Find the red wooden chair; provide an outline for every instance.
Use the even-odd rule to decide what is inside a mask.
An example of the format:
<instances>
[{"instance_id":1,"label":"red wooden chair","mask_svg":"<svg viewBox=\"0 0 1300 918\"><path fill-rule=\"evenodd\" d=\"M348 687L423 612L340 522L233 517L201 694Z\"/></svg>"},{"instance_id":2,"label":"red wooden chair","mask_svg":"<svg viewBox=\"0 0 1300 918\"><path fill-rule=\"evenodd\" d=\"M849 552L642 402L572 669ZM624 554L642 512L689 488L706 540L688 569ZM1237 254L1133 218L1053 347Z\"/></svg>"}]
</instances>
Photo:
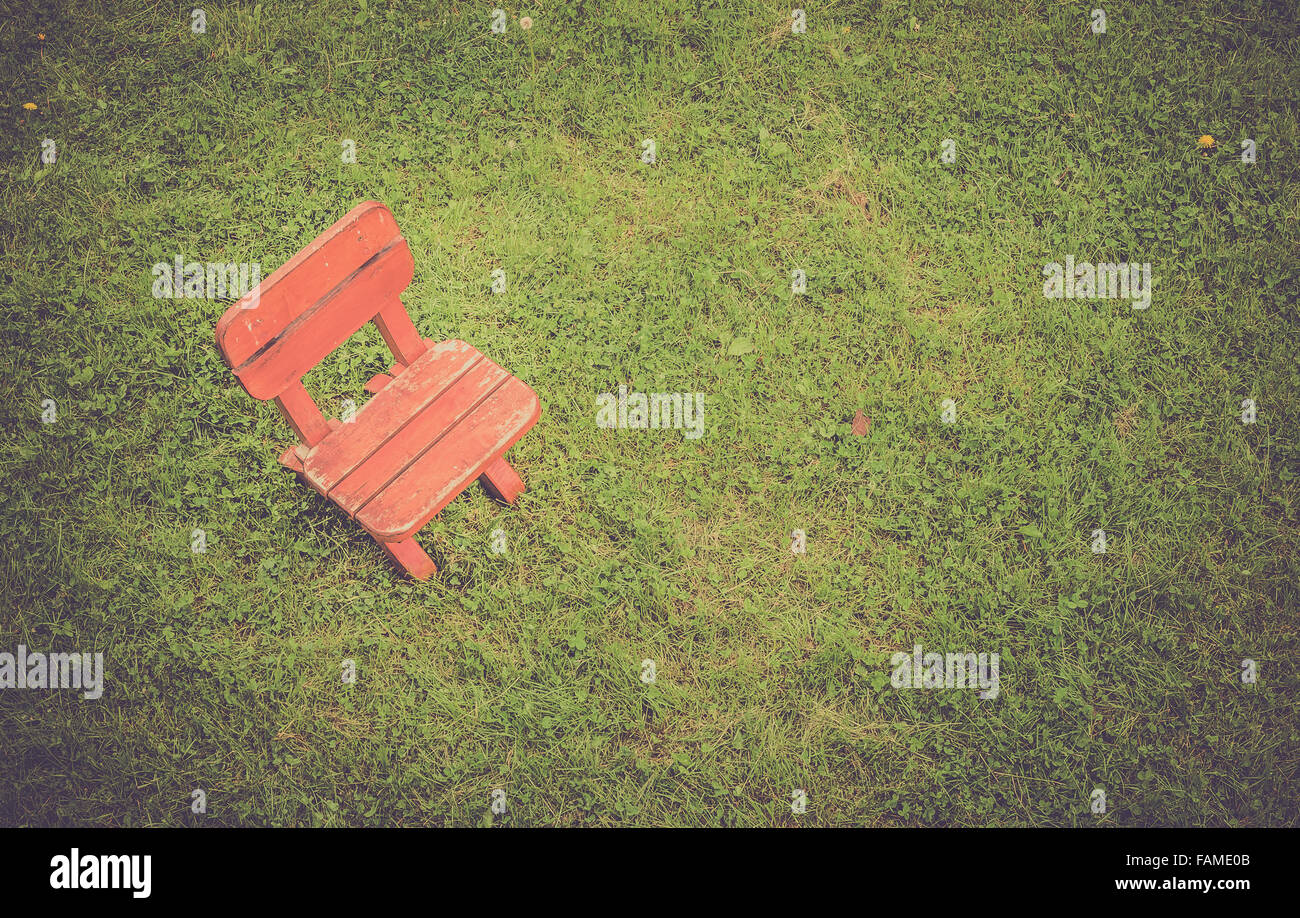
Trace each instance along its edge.
<instances>
[{"instance_id":1,"label":"red wooden chair","mask_svg":"<svg viewBox=\"0 0 1300 918\"><path fill-rule=\"evenodd\" d=\"M360 204L225 312L216 327L216 346L246 392L259 400L274 399L300 442L283 453L279 460L362 525L392 559L417 579L427 579L437 568L413 535L477 477L493 496L513 504L525 484L502 456L538 419L541 404L533 390L463 341L435 342L421 338L398 296L413 278L414 259L389 210L377 201ZM364 388L374 396L346 423L324 417L301 383L304 375L372 319L396 360L388 373L375 375Z\"/></svg>"}]
</instances>

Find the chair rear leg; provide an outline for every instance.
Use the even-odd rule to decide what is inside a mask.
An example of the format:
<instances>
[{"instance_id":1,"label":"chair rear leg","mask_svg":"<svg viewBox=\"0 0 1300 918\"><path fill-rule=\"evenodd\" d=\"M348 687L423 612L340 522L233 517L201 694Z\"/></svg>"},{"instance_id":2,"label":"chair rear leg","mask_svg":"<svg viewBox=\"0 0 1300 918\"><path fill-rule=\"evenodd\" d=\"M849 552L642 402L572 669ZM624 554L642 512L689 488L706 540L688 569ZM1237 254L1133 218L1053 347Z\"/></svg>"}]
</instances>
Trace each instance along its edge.
<instances>
[{"instance_id":1,"label":"chair rear leg","mask_svg":"<svg viewBox=\"0 0 1300 918\"><path fill-rule=\"evenodd\" d=\"M510 504L514 503L519 495L525 491L524 482L511 466L501 456L486 466L480 477L480 481L491 496Z\"/></svg>"},{"instance_id":2,"label":"chair rear leg","mask_svg":"<svg viewBox=\"0 0 1300 918\"><path fill-rule=\"evenodd\" d=\"M411 537L405 540L394 542L378 542L388 556L411 576L424 581L437 572L437 566L412 536Z\"/></svg>"}]
</instances>

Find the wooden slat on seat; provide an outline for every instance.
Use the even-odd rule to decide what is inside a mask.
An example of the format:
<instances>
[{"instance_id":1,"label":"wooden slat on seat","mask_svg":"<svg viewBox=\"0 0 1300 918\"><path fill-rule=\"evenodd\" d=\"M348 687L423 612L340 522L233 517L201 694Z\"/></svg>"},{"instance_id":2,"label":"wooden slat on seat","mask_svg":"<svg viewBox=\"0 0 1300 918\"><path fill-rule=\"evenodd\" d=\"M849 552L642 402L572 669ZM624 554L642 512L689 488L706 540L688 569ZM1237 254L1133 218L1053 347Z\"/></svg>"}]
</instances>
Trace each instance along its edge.
<instances>
[{"instance_id":1,"label":"wooden slat on seat","mask_svg":"<svg viewBox=\"0 0 1300 918\"><path fill-rule=\"evenodd\" d=\"M451 340L434 345L404 372L390 382L356 413L352 421L333 432L311 450L304 459L304 473L313 486L326 493L379 449L391 434L437 398L476 363L484 359L480 352L463 341Z\"/></svg>"},{"instance_id":2,"label":"wooden slat on seat","mask_svg":"<svg viewBox=\"0 0 1300 918\"><path fill-rule=\"evenodd\" d=\"M490 464L512 446L532 425L540 414L540 404L536 395L528 386L512 376L465 420L452 428L355 514L355 519L376 537L388 541L408 538L444 507Z\"/></svg>"},{"instance_id":3,"label":"wooden slat on seat","mask_svg":"<svg viewBox=\"0 0 1300 918\"><path fill-rule=\"evenodd\" d=\"M431 403L401 427L367 459L330 490L329 497L353 517L367 501L386 487L426 450L472 412L483 410L483 404L509 376L505 371L489 360L482 358ZM434 474L441 478L443 471L437 470ZM404 376L416 371L413 366Z\"/></svg>"}]
</instances>

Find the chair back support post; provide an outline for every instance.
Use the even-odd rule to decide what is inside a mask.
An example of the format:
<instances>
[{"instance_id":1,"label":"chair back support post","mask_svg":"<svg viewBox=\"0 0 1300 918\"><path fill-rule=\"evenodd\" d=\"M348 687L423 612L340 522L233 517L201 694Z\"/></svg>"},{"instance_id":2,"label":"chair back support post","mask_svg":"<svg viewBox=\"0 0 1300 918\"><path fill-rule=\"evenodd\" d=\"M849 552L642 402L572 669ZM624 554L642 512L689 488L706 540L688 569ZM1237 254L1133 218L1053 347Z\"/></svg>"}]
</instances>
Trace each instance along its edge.
<instances>
[{"instance_id":1,"label":"chair back support post","mask_svg":"<svg viewBox=\"0 0 1300 918\"><path fill-rule=\"evenodd\" d=\"M331 428L300 380L286 388L275 400L275 403L301 443L309 447L313 446L326 436Z\"/></svg>"},{"instance_id":2,"label":"chair back support post","mask_svg":"<svg viewBox=\"0 0 1300 918\"><path fill-rule=\"evenodd\" d=\"M427 345L419 333L399 298L394 298L381 308L375 317L374 322L395 360L404 366L409 366L427 349Z\"/></svg>"}]
</instances>

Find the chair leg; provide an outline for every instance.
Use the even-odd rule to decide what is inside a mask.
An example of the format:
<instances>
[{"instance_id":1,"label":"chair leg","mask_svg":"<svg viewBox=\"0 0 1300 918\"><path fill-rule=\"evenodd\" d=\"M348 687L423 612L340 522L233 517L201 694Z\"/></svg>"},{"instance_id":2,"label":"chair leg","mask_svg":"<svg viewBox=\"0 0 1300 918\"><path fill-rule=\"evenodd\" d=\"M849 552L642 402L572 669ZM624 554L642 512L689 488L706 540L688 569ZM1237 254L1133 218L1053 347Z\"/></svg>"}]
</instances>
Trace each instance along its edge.
<instances>
[{"instance_id":1,"label":"chair leg","mask_svg":"<svg viewBox=\"0 0 1300 918\"><path fill-rule=\"evenodd\" d=\"M388 556L411 576L424 581L437 572L437 566L412 536L406 540L395 542L378 542Z\"/></svg>"},{"instance_id":2,"label":"chair leg","mask_svg":"<svg viewBox=\"0 0 1300 918\"><path fill-rule=\"evenodd\" d=\"M490 495L507 503L513 504L519 495L525 491L524 482L511 466L501 456L486 466L479 480Z\"/></svg>"}]
</instances>

